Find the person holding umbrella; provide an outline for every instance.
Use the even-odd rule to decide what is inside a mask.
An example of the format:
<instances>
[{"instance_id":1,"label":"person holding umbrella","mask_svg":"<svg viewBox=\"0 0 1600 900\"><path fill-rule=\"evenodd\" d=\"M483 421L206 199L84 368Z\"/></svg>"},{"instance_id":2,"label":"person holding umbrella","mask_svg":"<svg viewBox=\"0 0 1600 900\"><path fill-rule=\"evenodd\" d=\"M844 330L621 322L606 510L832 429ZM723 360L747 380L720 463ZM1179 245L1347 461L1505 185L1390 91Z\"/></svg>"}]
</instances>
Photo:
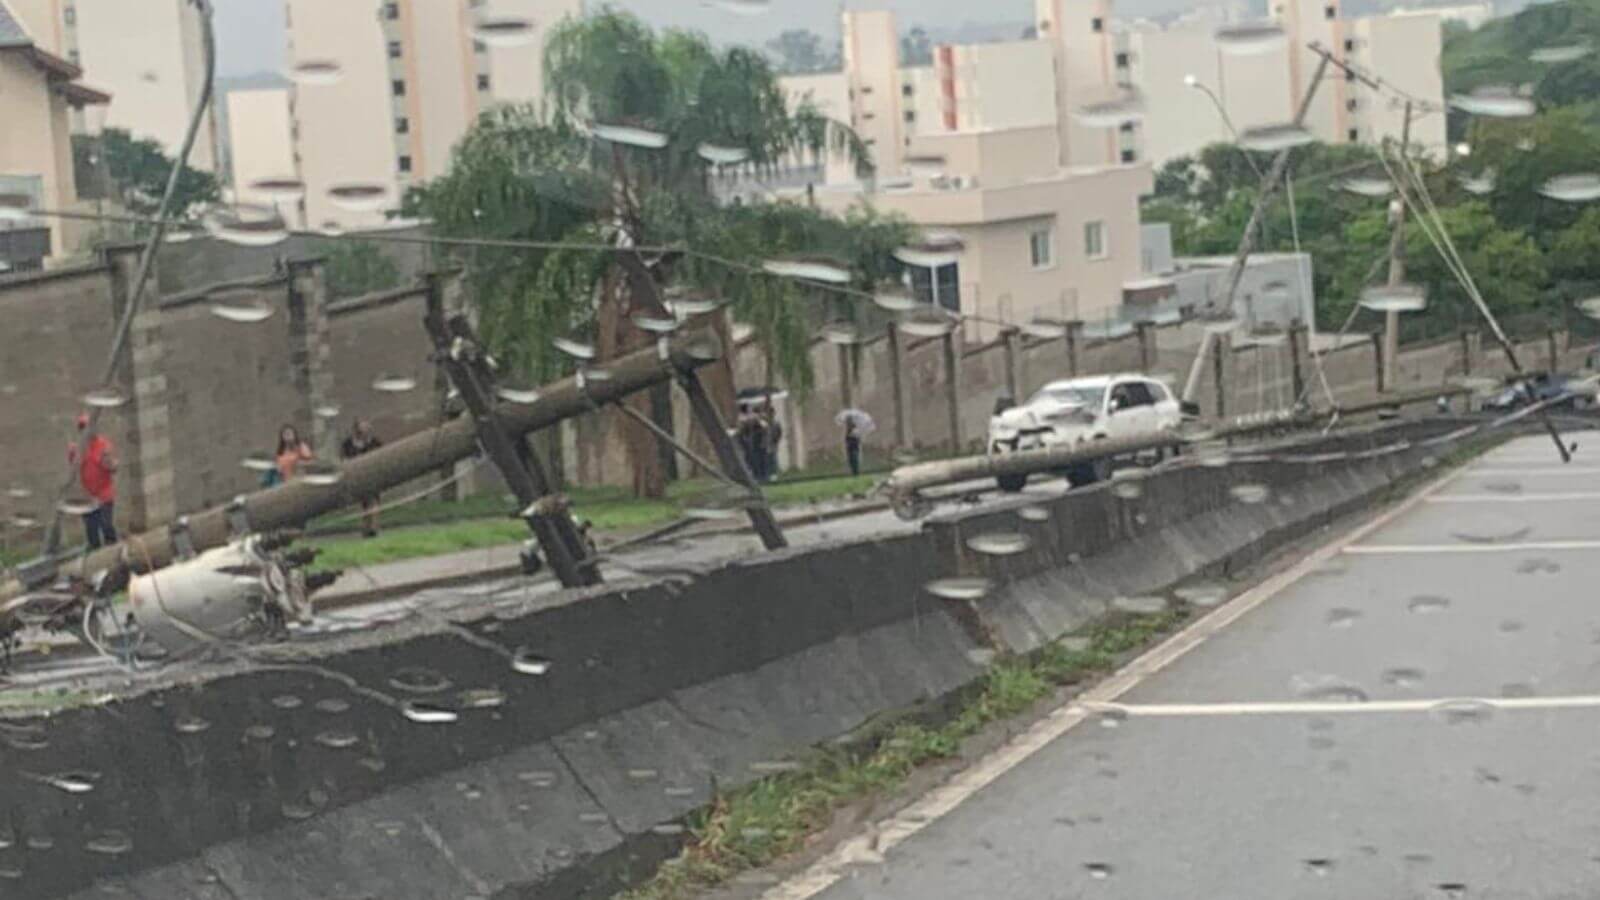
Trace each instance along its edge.
<instances>
[{"instance_id":1,"label":"person holding umbrella","mask_svg":"<svg viewBox=\"0 0 1600 900\"><path fill-rule=\"evenodd\" d=\"M846 458L852 475L859 476L861 465L861 439L875 430L876 424L870 415L864 411L852 408L841 411L836 417L836 423L843 426Z\"/></svg>"}]
</instances>

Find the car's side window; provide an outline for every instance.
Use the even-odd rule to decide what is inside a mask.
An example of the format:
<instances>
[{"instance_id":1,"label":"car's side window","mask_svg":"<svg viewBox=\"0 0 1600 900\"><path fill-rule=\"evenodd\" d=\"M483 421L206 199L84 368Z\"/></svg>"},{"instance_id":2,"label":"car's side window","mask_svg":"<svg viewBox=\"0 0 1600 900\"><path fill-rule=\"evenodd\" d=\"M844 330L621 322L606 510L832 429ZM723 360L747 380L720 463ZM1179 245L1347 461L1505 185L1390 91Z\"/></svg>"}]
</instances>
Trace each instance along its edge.
<instances>
[{"instance_id":1,"label":"car's side window","mask_svg":"<svg viewBox=\"0 0 1600 900\"><path fill-rule=\"evenodd\" d=\"M1144 383L1132 382L1121 386L1125 396L1124 407L1148 406L1155 404L1155 399L1150 390Z\"/></svg>"},{"instance_id":2,"label":"car's side window","mask_svg":"<svg viewBox=\"0 0 1600 900\"><path fill-rule=\"evenodd\" d=\"M1128 391L1129 385L1119 384L1113 387L1110 393L1108 410L1113 411L1122 410L1134 405Z\"/></svg>"}]
</instances>

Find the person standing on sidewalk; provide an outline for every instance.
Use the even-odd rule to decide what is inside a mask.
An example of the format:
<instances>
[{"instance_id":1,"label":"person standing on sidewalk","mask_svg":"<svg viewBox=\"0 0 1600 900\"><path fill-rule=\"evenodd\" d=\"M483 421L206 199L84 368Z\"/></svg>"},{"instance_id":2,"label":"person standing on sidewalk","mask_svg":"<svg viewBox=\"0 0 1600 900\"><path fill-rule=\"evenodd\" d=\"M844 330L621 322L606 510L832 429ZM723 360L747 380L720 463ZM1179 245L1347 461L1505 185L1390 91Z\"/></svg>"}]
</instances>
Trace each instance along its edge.
<instances>
[{"instance_id":1,"label":"person standing on sidewalk","mask_svg":"<svg viewBox=\"0 0 1600 900\"><path fill-rule=\"evenodd\" d=\"M737 440L752 478L758 483L765 481L767 445L765 424L759 414L753 409L747 407L740 412L737 428Z\"/></svg>"},{"instance_id":2,"label":"person standing on sidewalk","mask_svg":"<svg viewBox=\"0 0 1600 900\"><path fill-rule=\"evenodd\" d=\"M776 478L779 471L779 455L783 434L783 428L776 418L775 409L770 399L762 406L760 415L765 426L765 481L770 482Z\"/></svg>"},{"instance_id":3,"label":"person standing on sidewalk","mask_svg":"<svg viewBox=\"0 0 1600 900\"><path fill-rule=\"evenodd\" d=\"M368 420L361 418L357 418L350 433L341 444L341 458L347 461L357 458L382 446L382 442L375 434ZM363 533L363 537L372 538L378 534L379 516L378 509L379 497L375 495L361 499Z\"/></svg>"},{"instance_id":4,"label":"person standing on sidewalk","mask_svg":"<svg viewBox=\"0 0 1600 900\"><path fill-rule=\"evenodd\" d=\"M846 457L852 476L859 476L861 464L861 440L857 418L853 416L847 416L844 420L844 440Z\"/></svg>"},{"instance_id":5,"label":"person standing on sidewalk","mask_svg":"<svg viewBox=\"0 0 1600 900\"><path fill-rule=\"evenodd\" d=\"M78 462L79 484L94 504L94 508L82 515L88 547L93 549L117 543L118 536L114 526L115 479L117 464L112 443L97 431L90 435L85 445L81 462L77 461L78 444L69 445L68 464ZM87 413L80 413L77 419L77 428L81 433L89 429L90 419Z\"/></svg>"},{"instance_id":6,"label":"person standing on sidewalk","mask_svg":"<svg viewBox=\"0 0 1600 900\"><path fill-rule=\"evenodd\" d=\"M296 427L285 424L281 429L274 457L278 483L287 483L293 479L300 463L314 459L314 454L309 444L299 437Z\"/></svg>"}]
</instances>

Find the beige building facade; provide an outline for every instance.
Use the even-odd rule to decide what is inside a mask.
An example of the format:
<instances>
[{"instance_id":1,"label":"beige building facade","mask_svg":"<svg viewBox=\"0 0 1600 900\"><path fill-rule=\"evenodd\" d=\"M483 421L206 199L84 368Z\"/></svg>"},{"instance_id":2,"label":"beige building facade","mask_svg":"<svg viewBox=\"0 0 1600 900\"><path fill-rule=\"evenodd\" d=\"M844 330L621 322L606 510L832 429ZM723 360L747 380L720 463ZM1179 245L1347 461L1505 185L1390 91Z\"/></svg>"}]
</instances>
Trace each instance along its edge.
<instances>
[{"instance_id":1,"label":"beige building facade","mask_svg":"<svg viewBox=\"0 0 1600 900\"><path fill-rule=\"evenodd\" d=\"M1133 29L1122 35L1131 78L1145 104L1145 117L1139 124L1139 156L1158 164L1180 155L1191 154L1210 143L1233 139L1218 105L1236 130L1290 122L1315 73L1320 57L1307 46L1314 41L1342 60L1381 77L1388 85L1438 109L1444 105L1443 82L1439 62L1444 34L1440 17L1414 13L1345 19L1336 0L1275 0L1271 12L1286 34L1277 47L1245 54L1227 52L1216 39L1216 24L1196 23L1163 29L1151 26ZM1400 136L1404 107L1331 66L1308 110L1306 126L1322 143L1376 143ZM1412 127L1412 142L1441 153L1445 144L1444 115L1419 111Z\"/></svg>"},{"instance_id":2,"label":"beige building facade","mask_svg":"<svg viewBox=\"0 0 1600 900\"><path fill-rule=\"evenodd\" d=\"M156 140L170 156L177 154L204 86L204 62L201 14L189 0L14 0L14 7L43 48L82 67L85 82L112 95L112 101L92 115L73 117L76 130L94 133L105 127L129 131L134 137ZM216 169L218 137L214 118L208 113L190 157L191 166L208 172Z\"/></svg>"},{"instance_id":3,"label":"beige building facade","mask_svg":"<svg viewBox=\"0 0 1600 900\"><path fill-rule=\"evenodd\" d=\"M299 204L285 204L275 196L255 186L266 181L294 177L296 170L293 147L289 88L282 87L231 91L226 95L228 131L232 176L233 196L236 202L276 207L293 226L304 227Z\"/></svg>"},{"instance_id":4,"label":"beige building facade","mask_svg":"<svg viewBox=\"0 0 1600 900\"><path fill-rule=\"evenodd\" d=\"M383 0L288 0L290 70L295 82L290 95L291 131L298 173L307 186L303 215L310 227L353 228L377 225L398 205L406 189L443 174L449 168L452 149L483 111L498 103L538 102L544 93L542 68L544 37L561 19L582 14L582 0ZM381 202L365 202L358 208L335 201L328 191L350 185L381 186L387 194ZM305 78L306 64L337 63L338 77ZM526 28L486 33L482 26L490 22L526 24Z\"/></svg>"},{"instance_id":5,"label":"beige building facade","mask_svg":"<svg viewBox=\"0 0 1600 900\"><path fill-rule=\"evenodd\" d=\"M71 138L71 112L110 101L106 94L81 84L82 69L33 40L31 29L9 4L12 0L0 0L0 124L0 193L27 196L37 209L79 210ZM9 217L0 222L0 258L8 269L32 268L75 251L86 229L59 218L26 218L19 221Z\"/></svg>"}]
</instances>

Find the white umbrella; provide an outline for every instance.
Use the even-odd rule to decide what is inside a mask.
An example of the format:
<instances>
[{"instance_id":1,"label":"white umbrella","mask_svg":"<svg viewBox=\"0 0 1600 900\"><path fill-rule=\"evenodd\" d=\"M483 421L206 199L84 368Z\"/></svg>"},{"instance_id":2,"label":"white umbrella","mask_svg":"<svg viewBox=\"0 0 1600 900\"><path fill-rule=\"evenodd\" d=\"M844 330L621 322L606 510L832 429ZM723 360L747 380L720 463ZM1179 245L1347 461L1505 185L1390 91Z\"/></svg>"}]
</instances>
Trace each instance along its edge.
<instances>
[{"instance_id":1,"label":"white umbrella","mask_svg":"<svg viewBox=\"0 0 1600 900\"><path fill-rule=\"evenodd\" d=\"M835 422L842 427L853 422L856 436L864 436L875 431L877 426L871 415L860 409L851 408L843 410L836 415Z\"/></svg>"}]
</instances>

